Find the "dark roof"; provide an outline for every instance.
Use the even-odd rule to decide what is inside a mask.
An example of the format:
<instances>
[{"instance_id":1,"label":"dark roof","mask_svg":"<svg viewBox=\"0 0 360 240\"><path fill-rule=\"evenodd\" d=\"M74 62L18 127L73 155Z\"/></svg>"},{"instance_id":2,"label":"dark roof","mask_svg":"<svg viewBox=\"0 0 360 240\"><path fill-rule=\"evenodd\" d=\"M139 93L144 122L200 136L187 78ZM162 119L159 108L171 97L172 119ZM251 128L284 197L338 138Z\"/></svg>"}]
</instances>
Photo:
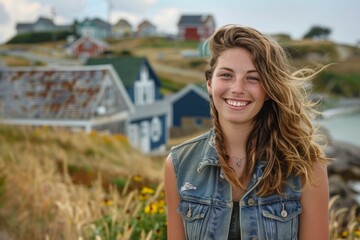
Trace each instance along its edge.
<instances>
[{"instance_id":1,"label":"dark roof","mask_svg":"<svg viewBox=\"0 0 360 240\"><path fill-rule=\"evenodd\" d=\"M90 19L86 18L85 20L78 24L81 25L90 25L98 28L102 28L109 29L111 28L111 24L108 23L108 22L101 20L103 19L98 18Z\"/></svg>"},{"instance_id":2,"label":"dark roof","mask_svg":"<svg viewBox=\"0 0 360 240\"><path fill-rule=\"evenodd\" d=\"M131 29L132 26L128 21L124 19L120 19L115 25L115 26L124 27L130 27Z\"/></svg>"},{"instance_id":3,"label":"dark roof","mask_svg":"<svg viewBox=\"0 0 360 240\"><path fill-rule=\"evenodd\" d=\"M118 58L89 58L85 64L86 65L94 65L111 64L114 68L115 70L118 74L123 83L127 89L131 88L134 82L138 76L141 66L142 66L147 63L147 62L146 58L142 57L122 57Z\"/></svg>"},{"instance_id":4,"label":"dark roof","mask_svg":"<svg viewBox=\"0 0 360 240\"><path fill-rule=\"evenodd\" d=\"M95 116L97 110L99 98L103 93L104 86L106 82L104 79L108 79L116 85L118 85L115 74L110 66L96 67L82 67L76 67L56 68L42 67L34 68L30 67L16 68L8 68L0 72L0 117L7 119L35 119L80 120L89 119ZM130 101L126 99L127 95L119 95L121 105L119 109L122 111L128 111ZM125 90L119 90L126 94Z\"/></svg>"},{"instance_id":5,"label":"dark roof","mask_svg":"<svg viewBox=\"0 0 360 240\"><path fill-rule=\"evenodd\" d=\"M208 19L213 17L210 15L182 15L178 23L178 25L200 25L204 24L207 20Z\"/></svg>"},{"instance_id":6,"label":"dark roof","mask_svg":"<svg viewBox=\"0 0 360 240\"><path fill-rule=\"evenodd\" d=\"M17 30L21 29L25 29L32 30L32 28L34 24L30 23L18 23L16 24L16 28Z\"/></svg>"},{"instance_id":7,"label":"dark roof","mask_svg":"<svg viewBox=\"0 0 360 240\"><path fill-rule=\"evenodd\" d=\"M55 26L54 22L50 19L48 18L43 17L39 17L35 24L37 24L41 22L42 23L48 25Z\"/></svg>"}]
</instances>

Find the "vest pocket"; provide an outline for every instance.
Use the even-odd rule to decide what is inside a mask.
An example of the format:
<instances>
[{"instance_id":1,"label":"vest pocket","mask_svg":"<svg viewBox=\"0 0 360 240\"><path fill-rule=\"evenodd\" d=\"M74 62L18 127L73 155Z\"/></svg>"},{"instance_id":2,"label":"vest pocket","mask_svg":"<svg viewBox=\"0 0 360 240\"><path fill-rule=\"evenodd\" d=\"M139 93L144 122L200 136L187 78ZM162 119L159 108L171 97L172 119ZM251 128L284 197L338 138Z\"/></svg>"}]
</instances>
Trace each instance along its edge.
<instances>
[{"instance_id":1,"label":"vest pocket","mask_svg":"<svg viewBox=\"0 0 360 240\"><path fill-rule=\"evenodd\" d=\"M179 205L178 210L179 213L182 217L184 222L184 226L187 239L200 239L204 236L203 233L205 233L206 224L204 222L204 218L206 214L209 210L209 205L208 205L192 202L182 200Z\"/></svg>"},{"instance_id":2,"label":"vest pocket","mask_svg":"<svg viewBox=\"0 0 360 240\"><path fill-rule=\"evenodd\" d=\"M290 200L282 201L274 202L270 204L262 205L261 209L264 222L264 235L267 237L264 239L274 239L279 240L283 239L290 240L298 239L298 235L299 215L302 211L301 206L299 200Z\"/></svg>"}]
</instances>

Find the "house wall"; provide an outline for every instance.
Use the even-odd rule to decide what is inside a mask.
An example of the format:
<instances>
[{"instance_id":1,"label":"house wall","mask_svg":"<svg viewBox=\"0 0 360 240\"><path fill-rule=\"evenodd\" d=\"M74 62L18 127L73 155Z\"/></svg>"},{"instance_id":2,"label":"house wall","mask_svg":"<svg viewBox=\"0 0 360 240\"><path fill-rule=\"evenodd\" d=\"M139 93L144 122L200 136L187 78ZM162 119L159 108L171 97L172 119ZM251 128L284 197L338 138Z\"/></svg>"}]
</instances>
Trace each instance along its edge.
<instances>
[{"instance_id":1,"label":"house wall","mask_svg":"<svg viewBox=\"0 0 360 240\"><path fill-rule=\"evenodd\" d=\"M126 133L126 121L119 121L115 122L99 125L93 127L93 131L94 130L101 132L107 132L113 134L120 134L118 133L125 135Z\"/></svg>"},{"instance_id":2,"label":"house wall","mask_svg":"<svg viewBox=\"0 0 360 240\"><path fill-rule=\"evenodd\" d=\"M196 27L187 27L186 29L185 27L184 36L185 40L200 40L200 36L198 32L198 28Z\"/></svg>"},{"instance_id":3,"label":"house wall","mask_svg":"<svg viewBox=\"0 0 360 240\"><path fill-rule=\"evenodd\" d=\"M169 131L169 136L172 138L177 138L185 136L188 136L197 132L209 130L212 126L212 122L211 118L207 117L183 117L181 120L181 127L171 127Z\"/></svg>"},{"instance_id":4,"label":"house wall","mask_svg":"<svg viewBox=\"0 0 360 240\"><path fill-rule=\"evenodd\" d=\"M191 91L177 101L173 103L173 119L172 126L175 127L181 127L181 122L184 117L203 117L210 118L210 109L209 102L203 98L201 97L193 91Z\"/></svg>"},{"instance_id":5,"label":"house wall","mask_svg":"<svg viewBox=\"0 0 360 240\"><path fill-rule=\"evenodd\" d=\"M144 118L136 120L131 121L129 125L127 134L129 138L129 142L136 148L140 150L145 153L148 153L156 151L164 151L166 147L167 139L168 132L166 126L166 114L155 116L151 116Z\"/></svg>"},{"instance_id":6,"label":"house wall","mask_svg":"<svg viewBox=\"0 0 360 240\"><path fill-rule=\"evenodd\" d=\"M148 73L148 78L149 80L153 80L154 84L154 93L153 98L154 96L154 101L161 100L163 97L160 91L160 83L156 75L146 63L146 70ZM139 84L136 82L140 81L141 77L141 71L140 71L137 76L136 79L137 79L134 83L134 85L129 88L128 91L130 98L132 101L132 102L136 104L136 96L137 94L135 93L136 89L135 85Z\"/></svg>"},{"instance_id":7,"label":"house wall","mask_svg":"<svg viewBox=\"0 0 360 240\"><path fill-rule=\"evenodd\" d=\"M82 43L74 50L74 52L76 57L80 57L86 55L86 57L98 56L99 55L106 50L102 47L101 47L90 41L86 41Z\"/></svg>"}]
</instances>

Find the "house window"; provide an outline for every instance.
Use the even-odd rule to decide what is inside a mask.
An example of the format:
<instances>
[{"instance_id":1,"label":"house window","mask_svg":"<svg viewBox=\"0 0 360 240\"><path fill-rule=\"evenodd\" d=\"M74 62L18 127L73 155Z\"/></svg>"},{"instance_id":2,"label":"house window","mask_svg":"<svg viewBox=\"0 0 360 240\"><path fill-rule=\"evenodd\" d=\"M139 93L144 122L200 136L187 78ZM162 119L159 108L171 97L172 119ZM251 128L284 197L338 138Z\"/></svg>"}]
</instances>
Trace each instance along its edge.
<instances>
[{"instance_id":1,"label":"house window","mask_svg":"<svg viewBox=\"0 0 360 240\"><path fill-rule=\"evenodd\" d=\"M86 49L87 50L92 48L93 44L91 42L87 41L86 42L85 41L83 45L84 49Z\"/></svg>"},{"instance_id":2,"label":"house window","mask_svg":"<svg viewBox=\"0 0 360 240\"><path fill-rule=\"evenodd\" d=\"M161 122L159 118L158 117L154 117L151 122L151 140L154 142L158 142L160 139L162 135Z\"/></svg>"},{"instance_id":3,"label":"house window","mask_svg":"<svg viewBox=\"0 0 360 240\"><path fill-rule=\"evenodd\" d=\"M195 121L195 126L198 127L202 127L203 125L203 119L199 118L196 118Z\"/></svg>"},{"instance_id":4,"label":"house window","mask_svg":"<svg viewBox=\"0 0 360 240\"><path fill-rule=\"evenodd\" d=\"M154 82L153 80L149 78L149 75L146 67L142 67L140 73L140 80L136 81L135 84L135 104L138 105L143 105L153 103L155 99L155 89Z\"/></svg>"},{"instance_id":5,"label":"house window","mask_svg":"<svg viewBox=\"0 0 360 240\"><path fill-rule=\"evenodd\" d=\"M128 135L129 141L132 146L136 148L139 148L139 129L137 125L135 124L130 124L128 128Z\"/></svg>"}]
</instances>

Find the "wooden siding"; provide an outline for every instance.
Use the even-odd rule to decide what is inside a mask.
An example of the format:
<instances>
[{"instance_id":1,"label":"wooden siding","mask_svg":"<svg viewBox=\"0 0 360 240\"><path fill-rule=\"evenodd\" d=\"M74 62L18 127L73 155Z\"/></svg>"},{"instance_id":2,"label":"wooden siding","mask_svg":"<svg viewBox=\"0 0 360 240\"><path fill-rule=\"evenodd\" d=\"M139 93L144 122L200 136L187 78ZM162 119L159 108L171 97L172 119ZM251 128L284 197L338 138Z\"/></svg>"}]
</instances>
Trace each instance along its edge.
<instances>
[{"instance_id":1,"label":"wooden siding","mask_svg":"<svg viewBox=\"0 0 360 240\"><path fill-rule=\"evenodd\" d=\"M193 91L190 91L184 96L180 99L173 103L173 119L172 126L175 127L180 127L181 125L181 119L184 117L206 117L210 118L210 109L209 102L203 98L201 97Z\"/></svg>"}]
</instances>

